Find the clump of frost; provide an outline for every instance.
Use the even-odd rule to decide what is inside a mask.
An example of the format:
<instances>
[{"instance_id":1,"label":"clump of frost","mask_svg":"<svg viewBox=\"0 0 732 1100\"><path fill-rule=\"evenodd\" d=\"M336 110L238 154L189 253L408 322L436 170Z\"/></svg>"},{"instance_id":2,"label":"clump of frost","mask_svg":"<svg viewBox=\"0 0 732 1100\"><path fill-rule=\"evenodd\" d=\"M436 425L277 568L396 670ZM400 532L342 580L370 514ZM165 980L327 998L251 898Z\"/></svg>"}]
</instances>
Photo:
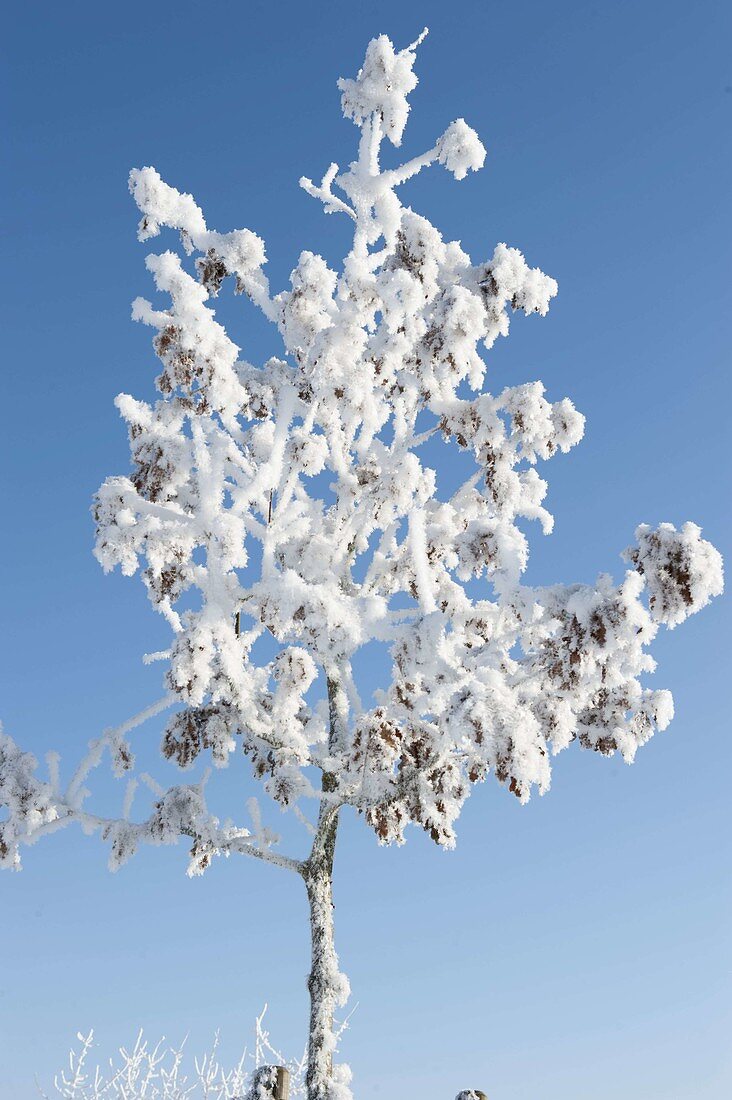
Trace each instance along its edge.
<instances>
[{"instance_id":1,"label":"clump of frost","mask_svg":"<svg viewBox=\"0 0 732 1100\"><path fill-rule=\"evenodd\" d=\"M342 93L341 103L344 116L354 121L361 128L375 116L380 117L386 135L395 147L400 145L410 108L407 98L417 85L418 81L413 69L416 58L416 49L426 35L426 31L414 43L405 49L397 51L387 36L381 35L369 43L363 65L355 79L339 78L338 86Z\"/></svg>"},{"instance_id":2,"label":"clump of frost","mask_svg":"<svg viewBox=\"0 0 732 1100\"><path fill-rule=\"evenodd\" d=\"M469 171L479 171L483 166L486 155L486 151L476 133L463 119L458 119L450 125L437 144L437 159L454 175L456 180L463 180Z\"/></svg>"},{"instance_id":3,"label":"clump of frost","mask_svg":"<svg viewBox=\"0 0 732 1100\"><path fill-rule=\"evenodd\" d=\"M721 555L712 544L701 538L701 529L694 523L686 522L679 532L672 524L662 522L656 530L641 524L636 531L637 545L626 551L625 557L633 563L643 577L649 592L649 605L654 619L672 628L705 606L723 591L723 564Z\"/></svg>"}]
</instances>

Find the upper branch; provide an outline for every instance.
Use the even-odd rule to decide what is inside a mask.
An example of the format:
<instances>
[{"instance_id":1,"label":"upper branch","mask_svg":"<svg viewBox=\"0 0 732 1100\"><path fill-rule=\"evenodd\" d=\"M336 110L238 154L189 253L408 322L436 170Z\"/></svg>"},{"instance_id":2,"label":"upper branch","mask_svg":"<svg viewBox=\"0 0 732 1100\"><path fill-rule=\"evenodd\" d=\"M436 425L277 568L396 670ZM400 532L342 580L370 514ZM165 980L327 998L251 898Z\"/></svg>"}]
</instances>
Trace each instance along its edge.
<instances>
[{"instance_id":1,"label":"upper branch","mask_svg":"<svg viewBox=\"0 0 732 1100\"><path fill-rule=\"evenodd\" d=\"M325 173L319 186L314 185L310 179L304 176L300 178L299 183L300 187L313 197L320 199L324 203L325 213L343 212L355 221L357 215L351 207L332 192L332 185L339 170L337 164L333 163Z\"/></svg>"}]
</instances>

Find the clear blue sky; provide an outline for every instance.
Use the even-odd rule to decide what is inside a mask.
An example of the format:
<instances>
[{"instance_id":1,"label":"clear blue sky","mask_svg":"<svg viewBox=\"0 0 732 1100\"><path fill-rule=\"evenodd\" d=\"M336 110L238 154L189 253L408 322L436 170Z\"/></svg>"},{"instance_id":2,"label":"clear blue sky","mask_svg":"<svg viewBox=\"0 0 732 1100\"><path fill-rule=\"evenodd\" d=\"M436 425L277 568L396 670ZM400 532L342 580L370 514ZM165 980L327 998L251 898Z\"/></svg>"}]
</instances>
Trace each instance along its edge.
<instances>
[{"instance_id":1,"label":"clear blue sky","mask_svg":"<svg viewBox=\"0 0 732 1100\"><path fill-rule=\"evenodd\" d=\"M129 322L129 301L151 290L125 178L130 167L153 163L170 183L194 193L215 228L251 227L266 239L274 286L282 286L302 247L338 259L346 229L297 188L297 178L351 158L356 130L340 118L336 77L355 73L369 38L383 32L405 45L428 23L404 154L421 153L454 117L465 116L490 151L485 170L458 185L444 172L422 174L407 200L480 259L503 239L559 280L560 293L547 319L516 317L510 337L491 352L490 384L543 379L553 400L569 394L589 420L583 445L546 467L557 531L548 540L532 530L532 580L591 580L598 571L615 572L637 522L696 520L730 560L729 410L732 63L732 9L721 0L450 1L269 3L129 0L125 4L11 2L4 19L5 167L2 184L4 353L2 483L0 714L9 732L39 755L56 745L72 760L93 734L158 697L159 668L143 669L139 654L166 644L166 628L150 610L140 581L104 577L91 555L90 496L106 474L127 472L126 438L111 401L119 390L150 396L155 368L148 331ZM380 850L360 822L347 819L336 864L338 945L358 1006L343 1053L354 1069L357 1097L452 1099L460 1087L480 1086L495 1100L716 1100L730 1094L730 682L728 601L722 600L658 643L656 685L674 690L675 723L641 752L634 768L570 750L557 759L552 792L524 808L492 782L477 792L463 815L457 852L444 854L415 832L404 849ZM115 876L107 874L104 847L70 831L26 852L24 874L0 878L0 1100L31 1100L34 1071L47 1080L79 1028L95 1027L103 1047L130 1040L138 1026L201 1046L219 1026L226 1053L238 1047L265 999L275 1039L294 1053L306 1033L307 910L301 884L276 870L223 859L201 880L186 880L184 849L148 850ZM238 306L221 308L246 356L256 361L280 348L256 317Z\"/></svg>"}]
</instances>

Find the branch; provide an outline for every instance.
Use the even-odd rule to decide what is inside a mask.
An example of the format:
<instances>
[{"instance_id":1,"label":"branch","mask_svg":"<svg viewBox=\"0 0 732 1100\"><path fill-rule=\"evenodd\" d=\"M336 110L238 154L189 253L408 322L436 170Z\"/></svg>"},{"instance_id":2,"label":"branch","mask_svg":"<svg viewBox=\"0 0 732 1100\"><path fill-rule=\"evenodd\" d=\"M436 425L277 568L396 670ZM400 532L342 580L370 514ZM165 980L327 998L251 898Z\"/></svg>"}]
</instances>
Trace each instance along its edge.
<instances>
[{"instance_id":1,"label":"branch","mask_svg":"<svg viewBox=\"0 0 732 1100\"><path fill-rule=\"evenodd\" d=\"M392 188L398 186L417 174L425 167L430 166L437 158L439 152L436 145L425 153L409 161L400 167L382 173L382 178L387 185Z\"/></svg>"},{"instance_id":2,"label":"branch","mask_svg":"<svg viewBox=\"0 0 732 1100\"><path fill-rule=\"evenodd\" d=\"M135 505L136 509L141 515L145 515L168 521L195 527L196 523L195 517L182 511L179 511L170 505L161 505L145 499L138 492L135 496Z\"/></svg>"},{"instance_id":3,"label":"branch","mask_svg":"<svg viewBox=\"0 0 732 1100\"><path fill-rule=\"evenodd\" d=\"M150 840L151 827L158 825L158 809L144 821L131 823L122 818L111 818L89 813L59 798L56 804L58 815L54 821L44 823L21 838L24 844L33 844L44 837L76 821L87 834L101 831L107 833L125 826L136 840ZM242 828L218 828L212 824L216 819L212 816L208 818L209 830L199 830L185 825L181 826L178 836L187 836L195 842L211 845L213 852L227 854L234 852L249 856L282 868L302 873L302 862L253 843L249 839L252 835L249 830ZM163 836L157 842L170 843Z\"/></svg>"},{"instance_id":4,"label":"branch","mask_svg":"<svg viewBox=\"0 0 732 1100\"><path fill-rule=\"evenodd\" d=\"M320 186L315 186L310 179L304 176L300 178L299 185L310 195L323 201L325 213L344 212L355 221L357 220L354 210L345 202L332 193L332 184L339 170L337 163L332 163L322 178Z\"/></svg>"},{"instance_id":5,"label":"branch","mask_svg":"<svg viewBox=\"0 0 732 1100\"><path fill-rule=\"evenodd\" d=\"M234 842L228 846L228 850L235 851L258 859L276 866L302 874L304 865L301 861L267 849L262 849L252 845L241 842Z\"/></svg>"},{"instance_id":6,"label":"branch","mask_svg":"<svg viewBox=\"0 0 732 1100\"><path fill-rule=\"evenodd\" d=\"M89 743L89 751L80 763L65 793L63 800L71 806L78 806L83 799L79 797L82 785L89 774L101 761L104 749L146 721L156 716L174 704L177 700L175 695L170 693L118 726L104 731L103 736Z\"/></svg>"}]
</instances>

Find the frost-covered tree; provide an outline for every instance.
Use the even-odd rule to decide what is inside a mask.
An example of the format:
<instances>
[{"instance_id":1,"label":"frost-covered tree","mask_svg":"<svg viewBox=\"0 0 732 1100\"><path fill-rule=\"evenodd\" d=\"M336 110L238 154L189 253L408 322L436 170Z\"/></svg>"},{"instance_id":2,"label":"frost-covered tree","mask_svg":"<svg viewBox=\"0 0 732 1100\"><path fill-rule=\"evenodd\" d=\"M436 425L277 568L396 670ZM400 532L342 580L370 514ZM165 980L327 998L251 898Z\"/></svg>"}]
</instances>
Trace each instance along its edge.
<instances>
[{"instance_id":1,"label":"frost-covered tree","mask_svg":"<svg viewBox=\"0 0 732 1100\"><path fill-rule=\"evenodd\" d=\"M383 36L372 41L356 78L339 80L343 113L361 130L357 157L344 172L332 163L318 185L303 177L301 186L330 212L353 222L353 242L338 271L309 250L302 253L286 290L273 294L264 273L265 247L254 231L211 231L193 198L172 188L150 166L130 173L130 191L142 214L138 239L148 241L165 229L178 232L183 250L152 253L145 261L164 302L134 301L133 316L153 328L159 397L151 404L123 393L116 402L129 431L132 473L107 479L96 496L97 556L105 570L140 571L152 603L171 625L171 649L154 655L166 664L162 700L96 740L68 784L61 783L57 756L48 757L48 778L39 778L35 759L0 734L0 857L5 867L18 867L20 846L73 822L108 841L114 870L142 845L190 840L190 874L200 874L218 854L251 856L301 876L309 899L312 935L308 1100L339 1100L350 1095L346 1067L333 1065L334 1013L350 992L334 951L332 881L339 817L346 806L360 814L382 844L403 843L408 825L417 825L442 847L454 846L456 821L467 797L490 775L522 802L549 789L552 757L574 742L607 757L619 752L626 761L673 717L671 694L640 683L655 664L646 651L661 623L672 629L722 590L722 559L694 524L638 528L623 580L537 588L521 582L529 557L524 520L552 529L538 464L580 442L585 421L569 400L549 401L539 381L512 385L495 395L484 389L485 352L508 333L511 313L546 314L558 284L503 243L478 263L400 200L401 186L432 163L460 179L482 167L486 153L476 133L460 118L424 154L395 167L381 167L382 144L400 145L409 110L417 42L399 51ZM202 756L220 769L238 757L281 809L292 811L313 836L305 859L283 854L253 803L250 825L221 822L208 810L204 780L164 787L143 776L153 795L149 816L135 819L132 729L167 710L161 754L186 771ZM229 287L250 299L279 332L282 357L251 365L215 318L212 301ZM107 754L117 775L128 777L120 816L101 817L87 809L87 778ZM389 653L392 674L374 698L360 698L355 658L372 641ZM419 458L425 443L472 462L470 475L455 492L438 493L436 473Z\"/></svg>"}]
</instances>

